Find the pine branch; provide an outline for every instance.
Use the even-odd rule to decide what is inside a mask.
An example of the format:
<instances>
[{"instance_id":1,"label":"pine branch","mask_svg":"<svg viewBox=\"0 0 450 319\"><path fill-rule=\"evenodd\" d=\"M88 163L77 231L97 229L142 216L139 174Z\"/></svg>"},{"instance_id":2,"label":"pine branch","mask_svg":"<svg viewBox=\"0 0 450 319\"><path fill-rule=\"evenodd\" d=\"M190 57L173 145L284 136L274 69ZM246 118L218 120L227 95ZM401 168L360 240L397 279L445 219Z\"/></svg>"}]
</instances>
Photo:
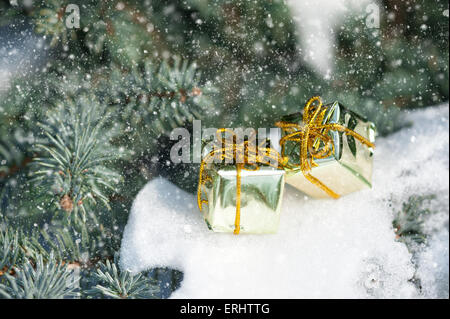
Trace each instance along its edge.
<instances>
[{"instance_id":1,"label":"pine branch","mask_svg":"<svg viewBox=\"0 0 450 319\"><path fill-rule=\"evenodd\" d=\"M6 230L2 230L0 227L0 277L10 271L12 266L16 264L22 255L23 251L19 245L19 237L18 233L11 233Z\"/></svg>"},{"instance_id":2,"label":"pine branch","mask_svg":"<svg viewBox=\"0 0 450 319\"><path fill-rule=\"evenodd\" d=\"M185 125L195 119L200 119L215 114L219 108L213 106L212 97L218 90L208 82L204 84L201 81L201 74L197 69L197 65L193 63L189 65L186 60L182 63L180 58L174 57L172 67L167 61L163 61L158 68L155 68L154 63L148 60L138 67L133 68L129 71L114 67L110 77L104 85L108 93L104 95L110 97L110 104L122 105L122 115L127 122L131 124L132 129L139 127L144 129L155 137L161 134L168 134L173 128ZM126 87L122 83L127 83Z\"/></svg>"},{"instance_id":3,"label":"pine branch","mask_svg":"<svg viewBox=\"0 0 450 319\"><path fill-rule=\"evenodd\" d=\"M409 249L414 251L414 245L426 243L427 236L423 228L423 224L426 217L434 212L429 207L430 202L436 198L436 195L413 195L408 198L408 201L404 202L402 206L402 210L397 213L393 222L393 226L398 240L405 243Z\"/></svg>"},{"instance_id":4,"label":"pine branch","mask_svg":"<svg viewBox=\"0 0 450 319\"><path fill-rule=\"evenodd\" d=\"M66 100L64 104L57 105L56 110L52 110L46 123L40 123L47 140L47 144L37 144L35 149L43 155L34 159L34 168L31 174L34 178L30 181L37 184L42 191L50 196L60 209L69 214L73 211L77 212L79 207L82 212L82 219L86 220L86 205L94 205L99 201L109 208L109 203L107 192L116 191L117 186L121 179L120 175L106 166L122 156L124 152L117 149L110 144L111 139L116 136L119 127L105 123L109 118L107 110L93 99L82 95L75 101Z\"/></svg>"},{"instance_id":5,"label":"pine branch","mask_svg":"<svg viewBox=\"0 0 450 319\"><path fill-rule=\"evenodd\" d=\"M16 129L13 135L5 134L0 139L0 208L6 211L11 211L18 206L17 198L18 194L23 194L25 186L26 174L28 169L28 165L31 161L31 146L34 139L30 136L25 136L21 129Z\"/></svg>"},{"instance_id":6,"label":"pine branch","mask_svg":"<svg viewBox=\"0 0 450 319\"><path fill-rule=\"evenodd\" d=\"M111 258L120 247L120 242L123 229L121 229L113 222L111 214L104 214L104 219L108 219L109 225L97 219L97 215L102 215L102 212L97 209L96 213L88 214L89 221L84 223L80 222L69 225L64 225L64 223L55 223L47 229L41 229L38 233L33 233L32 238L33 249L39 251L40 254L48 257L49 251L54 251L55 257L59 260L63 260L72 263L77 263L84 267L92 267L100 260L107 258Z\"/></svg>"},{"instance_id":7,"label":"pine branch","mask_svg":"<svg viewBox=\"0 0 450 319\"><path fill-rule=\"evenodd\" d=\"M77 222L65 226L64 220L52 220L37 229L36 225L27 228L24 223L16 217L12 219L5 217L0 214L0 277L8 273L13 273L16 266L28 260L34 264L39 256L46 262L53 258L61 262L89 269L95 266L100 261L113 258L115 252L119 250L123 230L118 227L110 214L104 216L104 221L98 220L94 214L87 223Z\"/></svg>"},{"instance_id":8,"label":"pine branch","mask_svg":"<svg viewBox=\"0 0 450 319\"><path fill-rule=\"evenodd\" d=\"M100 296L105 298L122 299L151 298L155 298L155 294L158 289L154 282L147 278L142 274L133 274L126 270L119 270L117 255L116 255L112 264L108 259L105 263L101 263L94 276L98 283L87 292L91 297Z\"/></svg>"},{"instance_id":9,"label":"pine branch","mask_svg":"<svg viewBox=\"0 0 450 319\"><path fill-rule=\"evenodd\" d=\"M39 6L34 14L36 27L36 33L42 34L46 37L50 38L50 46L54 46L61 41L62 45L66 45L70 36L74 37L74 31L66 27L64 19L65 10L67 5L66 1L56 0L50 0L41 3L45 6Z\"/></svg>"},{"instance_id":10,"label":"pine branch","mask_svg":"<svg viewBox=\"0 0 450 319\"><path fill-rule=\"evenodd\" d=\"M158 46L164 48L164 43L159 40L160 35L145 14L140 13L139 8L135 8L131 5L120 1L100 1L87 3L83 1L71 0L52 0L42 2L36 5L31 15L36 28L36 33L41 34L48 38L51 48L61 44L66 51L76 48L82 48L96 57L100 58L107 57L115 61L129 66L135 65L145 57L149 57L155 48L152 42L156 42ZM67 16L65 11L68 4L76 4L80 9L80 30L68 29L64 23Z\"/></svg>"},{"instance_id":11,"label":"pine branch","mask_svg":"<svg viewBox=\"0 0 450 319\"><path fill-rule=\"evenodd\" d=\"M79 296L75 291L77 280L73 278L72 273L67 267L54 259L52 254L49 261L44 262L42 256L38 256L35 264L27 260L22 264L15 268L15 275L5 274L5 283L0 283L0 296L9 299L13 298L20 299L59 299Z\"/></svg>"}]
</instances>

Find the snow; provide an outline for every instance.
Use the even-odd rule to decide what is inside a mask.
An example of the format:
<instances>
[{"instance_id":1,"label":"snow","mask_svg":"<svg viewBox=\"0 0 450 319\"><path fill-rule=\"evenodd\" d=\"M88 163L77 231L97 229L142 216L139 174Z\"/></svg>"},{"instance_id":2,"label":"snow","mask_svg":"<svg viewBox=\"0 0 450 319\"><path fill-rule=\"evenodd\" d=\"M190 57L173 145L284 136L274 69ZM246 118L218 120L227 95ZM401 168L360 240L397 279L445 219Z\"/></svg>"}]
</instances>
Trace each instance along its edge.
<instances>
[{"instance_id":1,"label":"snow","mask_svg":"<svg viewBox=\"0 0 450 319\"><path fill-rule=\"evenodd\" d=\"M181 287L172 294L171 298L410 298L415 297L436 298L448 298L448 215L449 165L448 134L449 106L445 105L404 114L413 125L392 135L377 140L374 168L373 189L352 194L337 200L313 200L287 186L283 202L279 232L274 235L238 235L214 233L208 230L197 208L194 196L181 190L163 178L155 178L142 189L135 199L124 234L121 250L121 267L136 272L156 267L169 267L181 270L185 274ZM418 255L418 267L416 275L420 280L423 288L421 293L410 280L415 274L414 260L406 245L396 240L392 224L394 214L409 197L420 194L441 194L431 207L438 212L432 215L425 225L430 234L430 243Z\"/></svg>"},{"instance_id":2,"label":"snow","mask_svg":"<svg viewBox=\"0 0 450 319\"><path fill-rule=\"evenodd\" d=\"M423 250L419 256L419 265L417 273L418 277L421 278L421 282L424 295L430 298L449 298L449 243L448 220L447 218L447 228L443 229L433 236L429 244L429 249Z\"/></svg>"}]
</instances>

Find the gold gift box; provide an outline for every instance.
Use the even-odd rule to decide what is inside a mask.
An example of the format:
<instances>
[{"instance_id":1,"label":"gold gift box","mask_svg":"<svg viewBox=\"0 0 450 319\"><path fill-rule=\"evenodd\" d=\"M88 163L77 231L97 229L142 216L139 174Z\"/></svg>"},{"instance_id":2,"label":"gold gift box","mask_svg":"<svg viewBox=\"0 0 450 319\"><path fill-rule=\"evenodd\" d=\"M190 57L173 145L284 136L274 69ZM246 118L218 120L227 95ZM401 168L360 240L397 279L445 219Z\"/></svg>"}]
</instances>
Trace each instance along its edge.
<instances>
[{"instance_id":1,"label":"gold gift box","mask_svg":"<svg viewBox=\"0 0 450 319\"><path fill-rule=\"evenodd\" d=\"M329 133L333 140L335 150L334 154L326 158L314 160L318 166L311 168L311 174L336 193L341 196L367 188L371 188L373 159L373 149L362 144L353 137L344 133L335 131L330 131ZM370 142L374 143L376 134L376 129L374 124L355 113L345 108L338 101L324 106L328 109L322 124L330 124L335 123L343 125L359 134ZM286 182L301 191L314 198L329 198L325 191L310 182L303 174L300 167L290 169L286 169ZM300 156L300 148L299 143L287 141L285 151L290 161L298 163ZM284 121L292 122L294 118L299 119L300 114L285 116Z\"/></svg>"},{"instance_id":2,"label":"gold gift box","mask_svg":"<svg viewBox=\"0 0 450 319\"><path fill-rule=\"evenodd\" d=\"M285 177L285 173L282 169L277 169L267 166L260 166L258 170L251 171L245 170L241 170L241 197L240 220L240 233L264 234L265 233L276 233L278 229L280 215L281 203L284 189ZM205 185L205 197L208 201L202 210L204 218L209 228L216 232L234 232L235 228L236 208L236 177L237 173L235 165L220 166L212 165L206 170L209 178Z\"/></svg>"}]
</instances>

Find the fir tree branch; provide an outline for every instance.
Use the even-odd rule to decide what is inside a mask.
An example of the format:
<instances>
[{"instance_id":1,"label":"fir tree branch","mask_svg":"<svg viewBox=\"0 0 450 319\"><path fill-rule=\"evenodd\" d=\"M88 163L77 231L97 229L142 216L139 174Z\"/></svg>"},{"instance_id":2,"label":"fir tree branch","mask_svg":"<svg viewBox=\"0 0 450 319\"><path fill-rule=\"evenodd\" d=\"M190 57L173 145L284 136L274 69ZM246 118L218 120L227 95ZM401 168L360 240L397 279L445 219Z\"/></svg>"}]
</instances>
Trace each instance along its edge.
<instances>
[{"instance_id":1,"label":"fir tree branch","mask_svg":"<svg viewBox=\"0 0 450 319\"><path fill-rule=\"evenodd\" d=\"M86 292L90 295L94 296L98 295L104 298L123 299L150 298L155 298L155 295L158 289L154 282L147 278L142 274L133 274L126 270L119 270L117 256L115 256L113 264L108 260L104 263L99 264L99 266L94 276L98 283Z\"/></svg>"},{"instance_id":2,"label":"fir tree branch","mask_svg":"<svg viewBox=\"0 0 450 319\"><path fill-rule=\"evenodd\" d=\"M72 272L64 265L56 261L50 254L50 261L44 262L42 256L38 256L35 264L27 260L21 265L15 269L15 276L5 274L6 279L6 283L0 283L0 296L9 299L13 298L22 299L59 299L79 296L79 294L75 292L77 280L72 277Z\"/></svg>"},{"instance_id":3,"label":"fir tree branch","mask_svg":"<svg viewBox=\"0 0 450 319\"><path fill-rule=\"evenodd\" d=\"M52 110L46 122L41 124L43 133L47 140L47 144L36 144L36 150L43 155L35 158L31 174L32 178L31 182L35 183L56 202L59 207L68 213L81 209L83 219L85 221L86 205L95 204L99 201L109 208L109 203L106 191L115 191L121 179L120 175L104 165L121 157L124 153L111 146L110 141L117 133L117 127L112 126L107 128L106 122L108 118L108 112L103 106L85 96L81 96L75 101L66 100L64 104L57 105L56 110Z\"/></svg>"}]
</instances>

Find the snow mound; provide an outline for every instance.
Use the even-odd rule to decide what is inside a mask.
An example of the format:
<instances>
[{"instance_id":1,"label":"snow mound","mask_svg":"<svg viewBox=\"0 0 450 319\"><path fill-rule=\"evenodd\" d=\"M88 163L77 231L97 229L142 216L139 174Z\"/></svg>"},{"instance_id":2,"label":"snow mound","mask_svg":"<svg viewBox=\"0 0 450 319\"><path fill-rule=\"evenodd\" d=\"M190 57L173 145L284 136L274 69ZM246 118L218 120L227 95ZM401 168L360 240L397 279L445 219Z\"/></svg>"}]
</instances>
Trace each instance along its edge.
<instances>
[{"instance_id":1,"label":"snow mound","mask_svg":"<svg viewBox=\"0 0 450 319\"><path fill-rule=\"evenodd\" d=\"M448 297L448 197L432 208L439 212L433 227L441 229L432 237L430 246L420 254L417 274L411 254L403 243L396 241L392 223L394 214L411 195L443 193L449 190L448 129L449 109L445 106L419 111L407 115L414 125L386 138L378 138L374 166L373 189L349 195L338 200L312 200L287 185L283 204L279 232L273 235L238 235L214 233L208 230L198 210L194 196L183 191L164 179L157 178L149 182L136 197L124 234L121 251L121 267L137 272L154 267L170 267L181 270L185 275L180 288L172 294L171 298L396 298L429 297ZM410 281L415 275L420 277L423 288L421 293Z\"/></svg>"}]
</instances>

